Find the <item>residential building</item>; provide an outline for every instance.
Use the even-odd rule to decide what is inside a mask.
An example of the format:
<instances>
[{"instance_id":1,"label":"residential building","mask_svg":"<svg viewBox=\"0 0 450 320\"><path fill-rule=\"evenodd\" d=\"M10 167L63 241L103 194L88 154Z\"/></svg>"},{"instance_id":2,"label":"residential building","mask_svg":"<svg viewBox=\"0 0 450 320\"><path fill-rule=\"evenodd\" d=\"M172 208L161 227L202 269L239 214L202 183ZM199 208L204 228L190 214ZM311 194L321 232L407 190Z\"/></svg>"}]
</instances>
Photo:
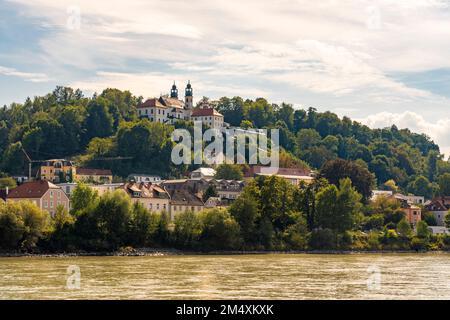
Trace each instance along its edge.
<instances>
[{"instance_id":1,"label":"residential building","mask_svg":"<svg viewBox=\"0 0 450 320\"><path fill-rule=\"evenodd\" d=\"M389 197L393 196L393 191L383 190L373 190L371 199L372 201L377 199L377 198L381 196L385 197Z\"/></svg>"},{"instance_id":2,"label":"residential building","mask_svg":"<svg viewBox=\"0 0 450 320\"><path fill-rule=\"evenodd\" d=\"M260 166L252 166L246 171L244 176L247 180L253 178L257 176L270 176L274 175L284 179L290 183L294 185L299 185L302 181L306 183L311 183L314 179L310 170L305 168L280 168L274 169L273 173L271 169L272 168Z\"/></svg>"},{"instance_id":3,"label":"residential building","mask_svg":"<svg viewBox=\"0 0 450 320\"><path fill-rule=\"evenodd\" d=\"M408 197L404 195L400 194L394 194L392 197L399 201L402 210L405 214L406 219L410 224L414 226L420 221L421 221L421 208L410 202Z\"/></svg>"},{"instance_id":4,"label":"residential building","mask_svg":"<svg viewBox=\"0 0 450 320\"><path fill-rule=\"evenodd\" d=\"M70 197L74 190L78 185L78 183L70 182L66 182L68 183L60 183L56 185L61 188L69 198L71 198Z\"/></svg>"},{"instance_id":5,"label":"residential building","mask_svg":"<svg viewBox=\"0 0 450 320\"><path fill-rule=\"evenodd\" d=\"M215 177L216 171L212 168L201 167L191 172L191 176L190 174L191 179L197 179L195 180L204 179L211 179Z\"/></svg>"},{"instance_id":6,"label":"residential building","mask_svg":"<svg viewBox=\"0 0 450 320\"><path fill-rule=\"evenodd\" d=\"M193 193L185 189L175 189L168 191L170 197L170 214L172 221L177 214L187 211L191 211L197 213L204 209L204 204L201 198L201 195L197 193Z\"/></svg>"},{"instance_id":7,"label":"residential building","mask_svg":"<svg viewBox=\"0 0 450 320\"><path fill-rule=\"evenodd\" d=\"M162 180L160 176L153 175L141 174L139 174L133 173L129 175L127 179L128 181L132 181L138 183L142 183L140 182L147 183L160 183Z\"/></svg>"},{"instance_id":8,"label":"residential building","mask_svg":"<svg viewBox=\"0 0 450 320\"><path fill-rule=\"evenodd\" d=\"M408 202L413 204L420 205L424 205L425 201L425 198L423 196L409 195L405 195L406 198Z\"/></svg>"},{"instance_id":9,"label":"residential building","mask_svg":"<svg viewBox=\"0 0 450 320\"><path fill-rule=\"evenodd\" d=\"M170 211L170 199L169 195L166 190L162 187L158 185L154 184L150 184L129 182L123 185L123 189L131 198L133 202L137 202L141 203L144 207L155 212L160 212L165 211L169 213Z\"/></svg>"},{"instance_id":10,"label":"residential building","mask_svg":"<svg viewBox=\"0 0 450 320\"><path fill-rule=\"evenodd\" d=\"M213 108L196 108L192 110L191 116L191 120L201 122L203 126L215 129L220 129L224 127L224 118L222 114L221 114Z\"/></svg>"},{"instance_id":11,"label":"residential building","mask_svg":"<svg viewBox=\"0 0 450 320\"><path fill-rule=\"evenodd\" d=\"M428 203L425 205L425 209L432 213L434 216L436 220L438 226L445 226L445 218L448 213L449 215L450 205L450 196L447 196L443 197L438 197L433 199Z\"/></svg>"},{"instance_id":12,"label":"residential building","mask_svg":"<svg viewBox=\"0 0 450 320\"><path fill-rule=\"evenodd\" d=\"M58 206L61 205L66 209L70 209L69 198L61 188L46 180L35 181L27 182L11 190L6 197L7 201L30 201L36 204L40 208L47 211L52 215L54 215Z\"/></svg>"},{"instance_id":13,"label":"residential building","mask_svg":"<svg viewBox=\"0 0 450 320\"><path fill-rule=\"evenodd\" d=\"M112 178L113 178L111 170L107 169L103 169L83 168L77 168L76 171L76 180L79 181L87 182L100 183L112 183Z\"/></svg>"},{"instance_id":14,"label":"residential building","mask_svg":"<svg viewBox=\"0 0 450 320\"><path fill-rule=\"evenodd\" d=\"M46 180L54 183L71 182L74 178L76 174L76 168L73 162L68 160L62 159L52 159L46 161L40 166L39 175L41 180Z\"/></svg>"},{"instance_id":15,"label":"residential building","mask_svg":"<svg viewBox=\"0 0 450 320\"><path fill-rule=\"evenodd\" d=\"M448 228L443 226L429 226L428 228L431 232L433 235L440 234L450 234L450 232Z\"/></svg>"},{"instance_id":16,"label":"residential building","mask_svg":"<svg viewBox=\"0 0 450 320\"><path fill-rule=\"evenodd\" d=\"M219 179L213 179L209 181L209 185L214 185L219 198L223 201L228 200L232 201L238 198L239 196L242 192L245 185L244 181L231 180Z\"/></svg>"}]
</instances>

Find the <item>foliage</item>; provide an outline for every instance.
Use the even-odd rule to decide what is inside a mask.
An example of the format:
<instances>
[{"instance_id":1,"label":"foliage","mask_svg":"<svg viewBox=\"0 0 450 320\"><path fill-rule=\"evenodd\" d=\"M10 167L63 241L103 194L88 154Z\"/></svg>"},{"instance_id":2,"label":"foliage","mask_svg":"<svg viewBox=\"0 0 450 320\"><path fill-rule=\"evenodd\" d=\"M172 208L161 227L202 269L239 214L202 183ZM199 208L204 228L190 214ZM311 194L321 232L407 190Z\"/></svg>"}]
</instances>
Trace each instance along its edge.
<instances>
[{"instance_id":1,"label":"foliage","mask_svg":"<svg viewBox=\"0 0 450 320\"><path fill-rule=\"evenodd\" d=\"M240 165L232 164L227 164L226 163L219 165L216 169L216 173L215 177L216 179L237 180L241 180L243 179L243 175L242 170Z\"/></svg>"}]
</instances>

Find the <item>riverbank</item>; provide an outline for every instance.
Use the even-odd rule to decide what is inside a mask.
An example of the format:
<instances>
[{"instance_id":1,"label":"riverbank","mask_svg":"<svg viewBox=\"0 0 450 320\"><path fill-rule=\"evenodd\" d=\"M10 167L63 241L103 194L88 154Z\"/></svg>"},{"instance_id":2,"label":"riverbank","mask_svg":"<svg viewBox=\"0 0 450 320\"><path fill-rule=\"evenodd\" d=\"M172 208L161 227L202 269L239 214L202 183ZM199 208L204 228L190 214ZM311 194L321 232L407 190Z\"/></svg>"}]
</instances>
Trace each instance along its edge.
<instances>
[{"instance_id":1,"label":"riverbank","mask_svg":"<svg viewBox=\"0 0 450 320\"><path fill-rule=\"evenodd\" d=\"M201 251L186 251L175 249L144 248L143 248L129 250L108 252L72 252L50 253L34 253L12 252L8 253L0 252L0 257L77 257L120 257L161 256L170 256L197 255L201 256L228 255L256 255L279 254L284 254L288 255L293 254L315 254L319 255L324 254L346 255L357 254L407 254L440 253L450 253L449 251L437 250L431 250L427 251L423 250L419 251L413 250L372 250L368 251L360 250L313 250L307 251L303 250L281 251L260 250L250 251L211 251L207 252Z\"/></svg>"}]
</instances>

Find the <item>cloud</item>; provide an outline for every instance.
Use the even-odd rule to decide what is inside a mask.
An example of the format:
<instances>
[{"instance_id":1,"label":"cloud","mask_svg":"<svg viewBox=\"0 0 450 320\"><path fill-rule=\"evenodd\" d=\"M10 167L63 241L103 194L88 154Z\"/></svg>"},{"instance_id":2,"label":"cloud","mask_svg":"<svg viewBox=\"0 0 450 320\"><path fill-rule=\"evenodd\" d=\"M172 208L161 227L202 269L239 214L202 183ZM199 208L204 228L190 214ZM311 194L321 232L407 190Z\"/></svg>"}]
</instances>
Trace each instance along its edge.
<instances>
[{"instance_id":1,"label":"cloud","mask_svg":"<svg viewBox=\"0 0 450 320\"><path fill-rule=\"evenodd\" d=\"M19 71L13 68L9 68L0 66L0 74L7 76L16 77L24 79L25 81L36 82L46 82L50 81L46 74L41 73L37 73L25 72Z\"/></svg>"},{"instance_id":2,"label":"cloud","mask_svg":"<svg viewBox=\"0 0 450 320\"><path fill-rule=\"evenodd\" d=\"M441 148L441 152L445 153L447 157L450 156L450 117L444 117L435 122L429 122L421 115L414 112L409 111L401 113L382 112L357 120L373 128L380 128L389 127L395 124L399 129L403 128L407 128L414 132L425 133L435 141Z\"/></svg>"}]
</instances>

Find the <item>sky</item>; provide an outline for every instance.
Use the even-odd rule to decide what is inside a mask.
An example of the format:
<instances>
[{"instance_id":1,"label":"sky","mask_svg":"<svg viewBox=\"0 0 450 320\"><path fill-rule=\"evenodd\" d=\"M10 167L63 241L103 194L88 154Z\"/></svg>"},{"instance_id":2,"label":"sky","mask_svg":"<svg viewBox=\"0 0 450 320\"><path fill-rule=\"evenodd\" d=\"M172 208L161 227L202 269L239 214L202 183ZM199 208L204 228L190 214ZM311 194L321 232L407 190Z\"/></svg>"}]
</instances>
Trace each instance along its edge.
<instances>
[{"instance_id":1,"label":"sky","mask_svg":"<svg viewBox=\"0 0 450 320\"><path fill-rule=\"evenodd\" d=\"M29 96L42 95L52 91L58 84L81 89L88 95L108 87L119 88L147 98L167 93L175 80L181 93L189 79L192 83L195 100L205 96L215 99L223 96L264 97L275 103L288 102L299 108L315 107L320 111L330 110L341 116L345 115L373 127L397 126L426 134L439 144L443 153L450 156L450 0L324 0L315 2L304 0L189 0L131 0L125 1L105 0L0 0L0 105L23 101Z\"/></svg>"}]
</instances>

